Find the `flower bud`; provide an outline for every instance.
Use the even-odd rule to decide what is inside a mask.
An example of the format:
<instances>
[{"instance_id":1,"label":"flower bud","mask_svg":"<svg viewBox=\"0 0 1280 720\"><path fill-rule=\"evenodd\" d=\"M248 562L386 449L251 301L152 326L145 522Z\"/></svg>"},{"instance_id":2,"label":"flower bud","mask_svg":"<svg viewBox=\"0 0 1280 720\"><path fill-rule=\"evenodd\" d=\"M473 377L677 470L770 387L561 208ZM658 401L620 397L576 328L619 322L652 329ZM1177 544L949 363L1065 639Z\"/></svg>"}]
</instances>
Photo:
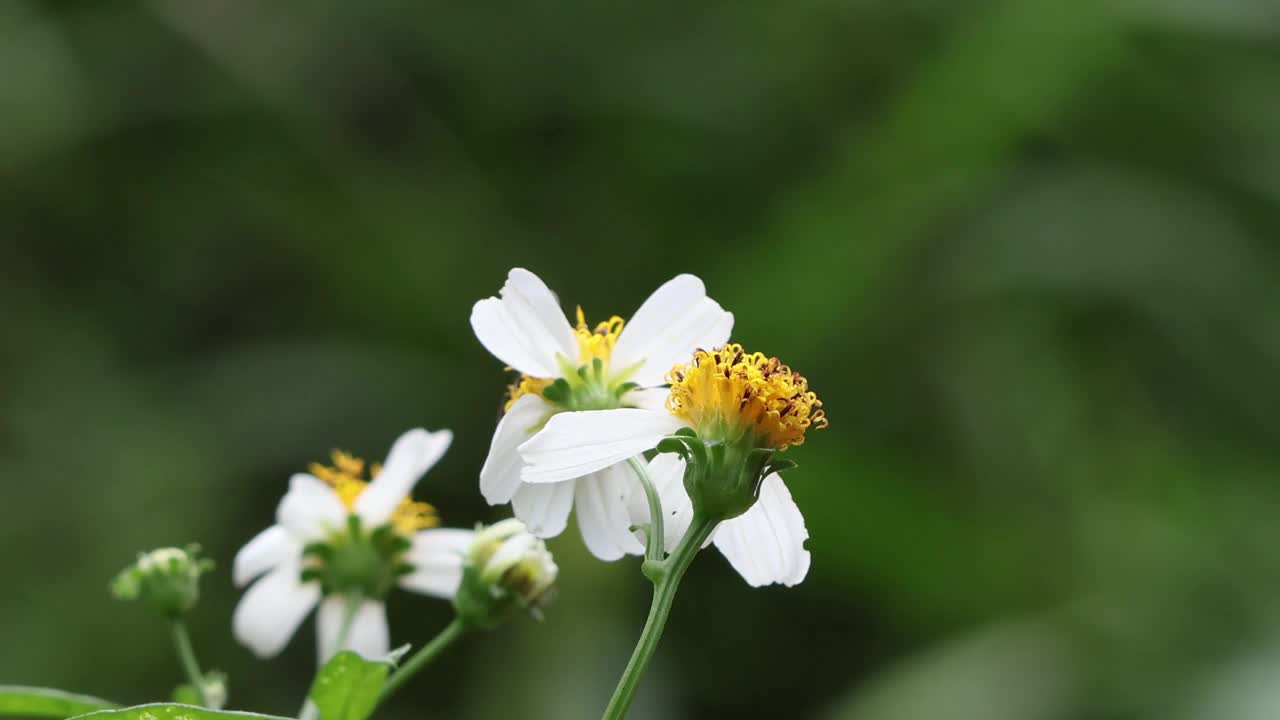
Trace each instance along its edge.
<instances>
[{"instance_id":1,"label":"flower bud","mask_svg":"<svg viewBox=\"0 0 1280 720\"><path fill-rule=\"evenodd\" d=\"M494 627L502 621L513 607L524 607L536 615L558 573L558 568L542 540L532 535L519 520L509 519L478 531L465 557L462 582L455 599L455 609L464 621L480 627Z\"/></svg>"},{"instance_id":2,"label":"flower bud","mask_svg":"<svg viewBox=\"0 0 1280 720\"><path fill-rule=\"evenodd\" d=\"M137 561L120 572L112 582L111 590L114 597L121 600L142 600L168 617L180 617L190 611L199 599L199 577L213 568L212 560L198 557L199 545L190 545L184 549L172 547L163 548L140 554Z\"/></svg>"}]
</instances>

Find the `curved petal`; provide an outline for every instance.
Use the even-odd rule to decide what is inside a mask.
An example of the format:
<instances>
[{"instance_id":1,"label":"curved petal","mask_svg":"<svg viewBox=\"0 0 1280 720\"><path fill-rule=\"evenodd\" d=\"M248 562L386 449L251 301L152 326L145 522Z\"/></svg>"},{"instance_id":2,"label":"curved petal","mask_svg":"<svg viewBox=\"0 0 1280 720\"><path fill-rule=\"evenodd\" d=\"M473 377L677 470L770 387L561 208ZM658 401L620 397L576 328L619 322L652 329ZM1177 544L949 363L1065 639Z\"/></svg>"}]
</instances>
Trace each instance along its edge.
<instances>
[{"instance_id":1,"label":"curved petal","mask_svg":"<svg viewBox=\"0 0 1280 720\"><path fill-rule=\"evenodd\" d=\"M693 512L691 500L684 487L683 479L686 462L676 454L665 453L655 456L648 466L649 477L659 497L664 515L664 547L669 551L675 548L691 524ZM629 508L632 525L645 525L651 521L647 498L641 487L636 487L629 499ZM637 531L636 536L643 538L643 533Z\"/></svg>"},{"instance_id":2,"label":"curved petal","mask_svg":"<svg viewBox=\"0 0 1280 720\"><path fill-rule=\"evenodd\" d=\"M399 580L400 587L413 592L448 599L455 595L461 580L463 559L475 536L474 531L448 528L421 530L413 536L411 549L407 553L406 559L414 570Z\"/></svg>"},{"instance_id":3,"label":"curved petal","mask_svg":"<svg viewBox=\"0 0 1280 720\"><path fill-rule=\"evenodd\" d=\"M522 484L512 498L512 508L516 517L526 525L530 533L541 538L555 537L565 530L573 500L575 483L571 481L535 485Z\"/></svg>"},{"instance_id":4,"label":"curved petal","mask_svg":"<svg viewBox=\"0 0 1280 720\"><path fill-rule=\"evenodd\" d=\"M475 303L471 316L471 324L477 338L488 351L509 366L526 375L544 378L559 376L558 354L575 361L579 357L576 337L555 296L537 275L521 268L514 268L510 272L499 299L492 297Z\"/></svg>"},{"instance_id":5,"label":"curved petal","mask_svg":"<svg viewBox=\"0 0 1280 720\"><path fill-rule=\"evenodd\" d=\"M480 473L480 489L486 501L493 506L510 502L519 486L524 463L518 452L518 447L531 438L535 429L540 426L553 411L551 405L540 396L530 394L519 397L501 418L495 431L487 457Z\"/></svg>"},{"instance_id":6,"label":"curved petal","mask_svg":"<svg viewBox=\"0 0 1280 720\"><path fill-rule=\"evenodd\" d=\"M703 282L694 275L682 274L662 285L646 300L626 324L612 352L610 365L615 368L637 366L629 379L643 387L662 385L667 372L677 363L688 362L695 349L717 347L727 342L732 331L734 318L715 301L707 297Z\"/></svg>"},{"instance_id":7,"label":"curved petal","mask_svg":"<svg viewBox=\"0 0 1280 720\"><path fill-rule=\"evenodd\" d=\"M235 557L233 571L233 582L237 587L241 587L291 557L297 557L301 555L302 546L290 537L289 531L279 525L274 525L261 532L240 550Z\"/></svg>"},{"instance_id":8,"label":"curved petal","mask_svg":"<svg viewBox=\"0 0 1280 720\"><path fill-rule=\"evenodd\" d=\"M666 402L670 394L670 389L664 385L659 387L649 387L632 390L624 396L623 401L626 406L654 411L666 411Z\"/></svg>"},{"instance_id":9,"label":"curved petal","mask_svg":"<svg viewBox=\"0 0 1280 720\"><path fill-rule=\"evenodd\" d=\"M389 631L384 602L368 600L361 603L352 620L343 647L337 647L347 610L347 599L341 596L332 596L325 599L320 605L317 617L317 644L318 664L322 665L342 650L352 650L367 659L376 660L385 657L389 651Z\"/></svg>"},{"instance_id":10,"label":"curved petal","mask_svg":"<svg viewBox=\"0 0 1280 720\"><path fill-rule=\"evenodd\" d=\"M381 471L356 499L354 509L369 528L384 524L398 505L410 495L413 487L426 471L442 457L452 442L452 433L448 430L441 430L434 433L418 428L406 432L397 439L390 451Z\"/></svg>"},{"instance_id":11,"label":"curved petal","mask_svg":"<svg viewBox=\"0 0 1280 720\"><path fill-rule=\"evenodd\" d=\"M575 510L580 531L588 550L599 559L612 562L628 554L643 554L644 548L630 530L631 520L628 505L629 496L633 493L643 496L643 491L628 465L619 464L576 480Z\"/></svg>"},{"instance_id":12,"label":"curved petal","mask_svg":"<svg viewBox=\"0 0 1280 720\"><path fill-rule=\"evenodd\" d=\"M527 464L521 479L527 483L557 482L587 475L653 448L659 440L685 425L668 412L628 408L610 410L560 413L552 417L543 429L518 449Z\"/></svg>"},{"instance_id":13,"label":"curved petal","mask_svg":"<svg viewBox=\"0 0 1280 720\"><path fill-rule=\"evenodd\" d=\"M714 542L737 572L754 587L775 583L793 586L802 581L807 574L810 564L810 553L803 546L809 536L802 516L780 476L772 474L763 479L758 502L744 514L726 522L715 532Z\"/></svg>"},{"instance_id":14,"label":"curved petal","mask_svg":"<svg viewBox=\"0 0 1280 720\"><path fill-rule=\"evenodd\" d=\"M347 510L342 501L332 487L311 475L299 473L292 476L289 489L277 509L277 523L285 528L295 540L304 544L321 539L335 528L341 528L346 521Z\"/></svg>"},{"instance_id":15,"label":"curved petal","mask_svg":"<svg viewBox=\"0 0 1280 720\"><path fill-rule=\"evenodd\" d=\"M271 657L279 653L320 598L321 591L318 583L312 582L303 583L300 578L300 563L296 560L288 560L280 564L248 589L233 614L233 633L238 640L261 658Z\"/></svg>"}]
</instances>

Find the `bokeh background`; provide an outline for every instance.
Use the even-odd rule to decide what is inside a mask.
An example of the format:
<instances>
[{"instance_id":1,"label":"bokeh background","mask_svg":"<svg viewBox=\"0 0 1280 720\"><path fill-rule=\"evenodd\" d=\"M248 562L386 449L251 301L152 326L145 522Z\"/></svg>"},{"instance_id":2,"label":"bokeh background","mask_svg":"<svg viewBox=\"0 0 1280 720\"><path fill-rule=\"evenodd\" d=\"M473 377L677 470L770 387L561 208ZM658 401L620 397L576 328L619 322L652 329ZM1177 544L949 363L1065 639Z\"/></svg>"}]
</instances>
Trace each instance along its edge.
<instances>
[{"instance_id":1,"label":"bokeh background","mask_svg":"<svg viewBox=\"0 0 1280 720\"><path fill-rule=\"evenodd\" d=\"M283 657L263 664L229 639L231 557L271 516L289 475L338 446L376 460L407 426L453 427L458 441L418 490L458 526L503 516L480 500L476 481L508 378L469 333L470 304L499 290L509 266L528 266L594 318L631 313L655 286L678 272L695 272L737 317L736 339L801 369L824 399L833 425L796 451L789 483L809 522L814 569L799 588L752 590L713 552L694 565L633 718L1267 720L1280 716L1280 251L1280 9L1270 0L820 0L683 3L162 0L134 3L4 1L0 18L0 681L58 686L132 703L163 697L180 679L163 629L141 609L109 600L107 580L140 549L199 540L223 565L210 579L192 633L205 662L231 673L232 707L291 714L305 691L314 655L309 625ZM593 562L572 529L551 544L563 566L562 593L542 624L524 620L464 644L392 704L386 718L597 718L642 624L650 593L634 562ZM445 604L403 595L390 602L395 640L419 643L448 620Z\"/></svg>"}]
</instances>

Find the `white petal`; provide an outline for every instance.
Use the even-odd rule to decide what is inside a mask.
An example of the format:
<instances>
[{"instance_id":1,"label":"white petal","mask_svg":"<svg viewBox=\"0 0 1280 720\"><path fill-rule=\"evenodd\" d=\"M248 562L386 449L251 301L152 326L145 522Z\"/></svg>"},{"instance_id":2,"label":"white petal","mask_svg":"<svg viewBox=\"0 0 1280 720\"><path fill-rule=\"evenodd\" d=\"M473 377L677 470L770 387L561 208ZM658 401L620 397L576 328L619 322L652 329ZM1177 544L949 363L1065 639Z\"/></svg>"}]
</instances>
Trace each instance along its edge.
<instances>
[{"instance_id":1,"label":"white petal","mask_svg":"<svg viewBox=\"0 0 1280 720\"><path fill-rule=\"evenodd\" d=\"M295 540L305 543L321 539L334 529L343 527L346 521L347 511L337 493L327 484L311 475L296 474L291 477L289 490L277 508L277 523L285 528Z\"/></svg>"},{"instance_id":2,"label":"white petal","mask_svg":"<svg viewBox=\"0 0 1280 720\"><path fill-rule=\"evenodd\" d=\"M725 522L715 533L714 542L735 569L754 587L775 583L794 586L803 580L809 570L810 554L803 546L809 535L803 517L782 480L776 473L764 478L757 503L741 516Z\"/></svg>"},{"instance_id":3,"label":"white petal","mask_svg":"<svg viewBox=\"0 0 1280 720\"><path fill-rule=\"evenodd\" d=\"M392 447L380 472L355 501L355 510L368 527L375 527L384 524L398 505L410 495L413 487L426 471L440 459L451 444L453 434L446 429L434 433L418 428L409 431L400 436Z\"/></svg>"},{"instance_id":4,"label":"white petal","mask_svg":"<svg viewBox=\"0 0 1280 720\"><path fill-rule=\"evenodd\" d=\"M233 579L235 586L241 587L291 557L300 557L302 546L291 538L288 531L280 525L273 525L256 536L238 552L234 560Z\"/></svg>"},{"instance_id":5,"label":"white petal","mask_svg":"<svg viewBox=\"0 0 1280 720\"><path fill-rule=\"evenodd\" d=\"M576 480L575 510L580 531L588 550L599 559L612 562L627 554L643 554L644 548L630 530L631 520L628 508L628 499L632 492L643 497L644 493L628 464L619 464Z\"/></svg>"},{"instance_id":6,"label":"white petal","mask_svg":"<svg viewBox=\"0 0 1280 720\"><path fill-rule=\"evenodd\" d=\"M540 396L530 394L519 397L501 418L495 431L487 457L480 473L480 489L487 502L492 505L508 503L520 485L520 478L524 463L518 452L518 447L532 437L534 429L540 426L553 411L552 407Z\"/></svg>"},{"instance_id":7,"label":"white petal","mask_svg":"<svg viewBox=\"0 0 1280 720\"><path fill-rule=\"evenodd\" d=\"M667 372L676 364L690 361L694 349L719 347L728 341L732 331L734 318L715 301L707 297L703 283L697 276L682 274L661 286L647 299L626 324L612 352L610 363L612 368L619 369L642 363L629 379L643 387L662 385Z\"/></svg>"},{"instance_id":8,"label":"white petal","mask_svg":"<svg viewBox=\"0 0 1280 720\"><path fill-rule=\"evenodd\" d=\"M635 389L626 394L623 400L625 405L646 410L659 411L665 411L667 398L670 394L670 389L664 386Z\"/></svg>"},{"instance_id":9,"label":"white petal","mask_svg":"<svg viewBox=\"0 0 1280 720\"><path fill-rule=\"evenodd\" d=\"M501 292L501 298L489 298L476 303L471 314L471 325L478 339L487 350L509 366L526 375L543 378L558 377L560 373L557 356L562 355L575 363L579 357L576 337L556 298L539 277L524 269L516 268L511 270Z\"/></svg>"},{"instance_id":10,"label":"white petal","mask_svg":"<svg viewBox=\"0 0 1280 720\"><path fill-rule=\"evenodd\" d=\"M340 649L337 645L347 610L347 598L340 596L332 596L325 599L320 605L317 617L317 644L318 664L322 665L342 650L352 650L367 659L375 660L384 657L389 651L389 632L384 602L369 600L362 602L351 622L345 643Z\"/></svg>"},{"instance_id":11,"label":"white petal","mask_svg":"<svg viewBox=\"0 0 1280 720\"><path fill-rule=\"evenodd\" d=\"M656 456L648 465L649 476L661 501L664 518L664 541L667 552L672 551L683 537L691 522L693 513L692 504L683 484L683 477L686 465L684 460L675 454L665 453ZM629 501L629 507L632 525L643 525L651 522L647 498L641 487L636 487ZM636 535L643 538L643 533L637 531Z\"/></svg>"},{"instance_id":12,"label":"white petal","mask_svg":"<svg viewBox=\"0 0 1280 720\"><path fill-rule=\"evenodd\" d=\"M625 408L610 410L560 413L552 417L541 431L518 448L527 465L522 474L522 480L527 483L556 482L575 478L603 469L654 447L658 441L685 425L668 412Z\"/></svg>"},{"instance_id":13,"label":"white petal","mask_svg":"<svg viewBox=\"0 0 1280 720\"><path fill-rule=\"evenodd\" d=\"M404 589L422 594L449 599L455 595L461 580L463 559L475 536L473 531L459 529L441 528L420 531L413 536L411 549L407 553L406 560L414 568L413 572L400 578L399 584Z\"/></svg>"},{"instance_id":14,"label":"white petal","mask_svg":"<svg viewBox=\"0 0 1280 720\"><path fill-rule=\"evenodd\" d=\"M541 538L555 537L565 530L573 500L575 483L571 481L533 485L523 483L512 498L512 508L517 518L525 523L531 533Z\"/></svg>"},{"instance_id":15,"label":"white petal","mask_svg":"<svg viewBox=\"0 0 1280 720\"><path fill-rule=\"evenodd\" d=\"M300 562L295 558L282 563L251 586L243 596L234 613L233 620L233 633L238 640L261 658L271 657L279 653L320 598L320 585L315 582L303 583L300 578Z\"/></svg>"}]
</instances>

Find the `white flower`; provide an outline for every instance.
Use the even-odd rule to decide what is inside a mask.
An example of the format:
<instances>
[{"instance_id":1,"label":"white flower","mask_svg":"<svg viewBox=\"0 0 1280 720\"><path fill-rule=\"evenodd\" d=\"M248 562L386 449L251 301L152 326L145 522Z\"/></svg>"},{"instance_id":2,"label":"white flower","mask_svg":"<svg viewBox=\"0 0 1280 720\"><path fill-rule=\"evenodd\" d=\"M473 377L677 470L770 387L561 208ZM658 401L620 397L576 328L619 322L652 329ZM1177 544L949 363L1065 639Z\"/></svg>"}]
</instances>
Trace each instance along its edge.
<instances>
[{"instance_id":1,"label":"white flower","mask_svg":"<svg viewBox=\"0 0 1280 720\"><path fill-rule=\"evenodd\" d=\"M500 295L476 303L470 321L479 341L496 357L523 375L512 387L511 401L497 428L481 476L481 492L490 504L511 503L515 514L539 537L554 537L565 529L571 508L575 509L585 544L594 555L607 561L644 551L629 529L627 504L632 492L640 492L626 467L610 467L628 456L578 472L561 472L552 477L528 472L518 449L551 418L572 417L582 411L627 408L660 409L665 398L664 375L674 362L688 357L695 348L717 346L727 341L733 326L733 315L707 296L703 282L693 275L679 275L658 288L626 323L617 316L590 329L579 310L577 328L569 324L556 297L535 274L520 268L511 270Z\"/></svg>"},{"instance_id":2,"label":"white flower","mask_svg":"<svg viewBox=\"0 0 1280 720\"><path fill-rule=\"evenodd\" d=\"M803 547L809 535L802 515L779 474L766 475L761 484L759 500L744 514L721 523L709 539L728 560L733 568L753 587L777 583L793 587L805 578L810 566L810 552ZM674 454L660 454L649 463L649 474L661 499L664 516L665 547L673 549L683 536L693 517L692 503L683 485L685 461ZM649 524L650 514L644 496L632 500L630 507L633 525Z\"/></svg>"},{"instance_id":3,"label":"white flower","mask_svg":"<svg viewBox=\"0 0 1280 720\"><path fill-rule=\"evenodd\" d=\"M484 528L478 528L471 546L466 553L462 584L455 598L455 609L460 620L477 627L493 628L504 621L516 608L526 609L537 617L552 585L558 576L558 568L543 540L529 533L525 525L517 519L508 519Z\"/></svg>"},{"instance_id":4,"label":"white flower","mask_svg":"<svg viewBox=\"0 0 1280 720\"><path fill-rule=\"evenodd\" d=\"M322 663L335 652L351 588L326 587L349 580L375 584L360 587L362 603L354 615L345 647L368 657L382 657L390 648L383 594L392 582L407 590L450 599L460 583L463 554L474 536L472 530L424 529L435 522L431 507L408 499L415 482L444 454L452 440L451 432L413 429L396 440L380 472L369 482L362 481L363 462L335 452L335 468L312 466L312 474L295 474L277 510L277 524L259 534L237 553L232 574L238 587L253 582L236 609L232 623L236 638L262 658L278 655L312 609L318 605L318 654ZM368 577L342 576L327 572L325 554L342 551L358 543L370 543L385 561L368 568ZM400 571L407 562L412 571L401 575Z\"/></svg>"}]
</instances>

